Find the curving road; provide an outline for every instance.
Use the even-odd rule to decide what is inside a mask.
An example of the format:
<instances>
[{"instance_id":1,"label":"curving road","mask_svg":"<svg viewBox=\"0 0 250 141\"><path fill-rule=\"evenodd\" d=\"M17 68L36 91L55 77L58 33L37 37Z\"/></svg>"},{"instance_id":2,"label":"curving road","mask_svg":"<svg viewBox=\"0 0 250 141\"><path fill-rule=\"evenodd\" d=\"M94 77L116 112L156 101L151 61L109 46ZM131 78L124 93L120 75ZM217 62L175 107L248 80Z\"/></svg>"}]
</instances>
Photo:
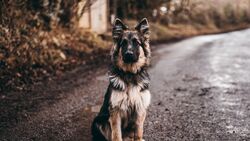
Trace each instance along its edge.
<instances>
[{"instance_id":1,"label":"curving road","mask_svg":"<svg viewBox=\"0 0 250 141\"><path fill-rule=\"evenodd\" d=\"M149 109L145 125L145 131L144 138L148 141L189 141L193 140L202 141L245 141L250 140L250 29L223 34L202 36L192 38L175 43L156 46L153 56L152 66L150 69L151 81L152 103ZM90 125L94 116L99 109L105 91L108 84L108 80L105 67L101 67L87 73L80 69L74 71L59 82L49 83L42 87L47 94L54 95L54 100L50 102L49 97L45 97L36 109L32 111L32 107L27 108L26 112L26 116L21 116L12 123L0 124L5 126L0 128L0 140L75 140L79 140L86 141L90 140ZM36 93L40 88L35 88L32 93Z\"/></svg>"}]
</instances>

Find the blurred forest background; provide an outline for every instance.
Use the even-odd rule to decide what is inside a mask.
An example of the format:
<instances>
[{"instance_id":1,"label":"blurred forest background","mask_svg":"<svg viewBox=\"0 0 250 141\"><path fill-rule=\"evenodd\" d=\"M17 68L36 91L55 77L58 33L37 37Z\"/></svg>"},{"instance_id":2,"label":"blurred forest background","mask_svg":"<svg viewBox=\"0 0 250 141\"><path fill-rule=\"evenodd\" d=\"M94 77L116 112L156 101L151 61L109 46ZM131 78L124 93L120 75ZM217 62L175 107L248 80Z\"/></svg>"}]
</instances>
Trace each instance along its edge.
<instances>
[{"instance_id":1,"label":"blurred forest background","mask_svg":"<svg viewBox=\"0 0 250 141\"><path fill-rule=\"evenodd\" d=\"M136 24L137 21L144 17L149 19L151 26L151 39L152 43L157 43L177 40L196 35L225 32L249 27L250 23L250 0L151 0L55 0L0 0L0 93L6 92L12 90L18 91L26 89L25 86L42 80L51 79L52 76L59 75L66 71L72 70L78 66L85 66L90 65L97 61L102 62L103 58L107 58L108 51L112 45L111 29L111 25L115 17L119 17L132 27Z\"/></svg>"}]
</instances>

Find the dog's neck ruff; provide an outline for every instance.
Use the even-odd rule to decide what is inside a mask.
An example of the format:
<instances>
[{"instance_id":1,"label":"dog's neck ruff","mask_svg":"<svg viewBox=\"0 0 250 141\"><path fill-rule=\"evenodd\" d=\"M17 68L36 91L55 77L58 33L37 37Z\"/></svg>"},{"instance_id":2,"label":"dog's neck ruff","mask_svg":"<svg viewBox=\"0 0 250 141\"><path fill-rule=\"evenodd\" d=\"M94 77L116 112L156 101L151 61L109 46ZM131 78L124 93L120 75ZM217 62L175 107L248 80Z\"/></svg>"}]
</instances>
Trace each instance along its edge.
<instances>
[{"instance_id":1,"label":"dog's neck ruff","mask_svg":"<svg viewBox=\"0 0 250 141\"><path fill-rule=\"evenodd\" d=\"M120 91L124 91L130 86L139 86L141 90L139 91L143 91L147 89L148 89L149 85L149 81L150 79L148 74L146 70L145 69L141 69L141 71L136 74L131 73L127 72L125 72L116 68L110 71L109 79L111 86L115 89Z\"/></svg>"}]
</instances>

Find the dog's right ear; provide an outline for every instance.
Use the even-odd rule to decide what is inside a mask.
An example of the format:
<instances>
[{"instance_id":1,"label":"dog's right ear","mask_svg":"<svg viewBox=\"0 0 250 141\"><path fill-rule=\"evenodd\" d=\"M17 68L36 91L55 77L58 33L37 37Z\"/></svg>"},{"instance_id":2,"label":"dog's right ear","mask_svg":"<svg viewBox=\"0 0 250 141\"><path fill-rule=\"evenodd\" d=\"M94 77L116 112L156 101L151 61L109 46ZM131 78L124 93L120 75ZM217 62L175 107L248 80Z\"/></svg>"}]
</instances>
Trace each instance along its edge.
<instances>
[{"instance_id":1,"label":"dog's right ear","mask_svg":"<svg viewBox=\"0 0 250 141\"><path fill-rule=\"evenodd\" d=\"M120 19L116 18L113 25L113 29L112 33L113 39L114 41L118 41L120 38L121 40L121 38L125 29L126 31L128 28L129 27L125 25Z\"/></svg>"}]
</instances>

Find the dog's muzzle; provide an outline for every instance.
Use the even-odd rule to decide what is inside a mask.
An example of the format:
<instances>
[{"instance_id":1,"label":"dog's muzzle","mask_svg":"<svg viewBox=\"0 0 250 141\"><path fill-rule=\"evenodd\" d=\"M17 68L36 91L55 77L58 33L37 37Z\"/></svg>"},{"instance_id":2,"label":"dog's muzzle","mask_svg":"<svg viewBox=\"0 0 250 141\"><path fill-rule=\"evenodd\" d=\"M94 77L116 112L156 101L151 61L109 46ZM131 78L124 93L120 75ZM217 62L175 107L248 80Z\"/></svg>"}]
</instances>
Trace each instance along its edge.
<instances>
[{"instance_id":1,"label":"dog's muzzle","mask_svg":"<svg viewBox=\"0 0 250 141\"><path fill-rule=\"evenodd\" d=\"M138 57L131 51L126 51L124 55L123 56L123 61L126 63L133 63L137 61L138 59Z\"/></svg>"}]
</instances>

